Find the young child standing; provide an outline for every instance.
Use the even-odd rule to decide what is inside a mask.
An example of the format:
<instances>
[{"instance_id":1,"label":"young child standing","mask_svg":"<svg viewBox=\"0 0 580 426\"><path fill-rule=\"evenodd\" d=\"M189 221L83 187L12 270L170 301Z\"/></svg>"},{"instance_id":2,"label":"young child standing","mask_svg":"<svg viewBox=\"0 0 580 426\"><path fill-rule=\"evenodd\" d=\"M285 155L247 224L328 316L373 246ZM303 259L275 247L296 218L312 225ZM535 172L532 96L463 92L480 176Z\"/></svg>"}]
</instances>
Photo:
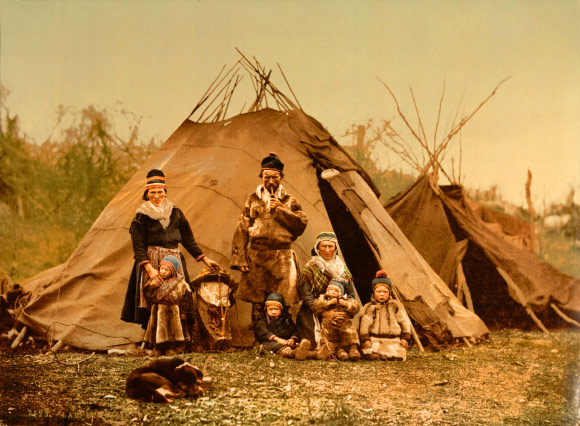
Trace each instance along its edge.
<instances>
[{"instance_id":1,"label":"young child standing","mask_svg":"<svg viewBox=\"0 0 580 426\"><path fill-rule=\"evenodd\" d=\"M302 340L297 346L298 338L296 326L284 304L284 297L278 293L271 293L266 297L264 312L260 318L254 324L254 333L256 341L266 350L285 358L292 358L298 360L303 360L308 357L311 344L309 340Z\"/></svg>"},{"instance_id":2,"label":"young child standing","mask_svg":"<svg viewBox=\"0 0 580 426\"><path fill-rule=\"evenodd\" d=\"M182 317L179 304L191 290L184 277L178 274L180 262L178 258L172 255L167 255L160 262L159 274L145 285L144 292L146 297L152 305L151 313L144 340L153 348L155 356L168 355L176 355L183 347L186 341L191 339L187 327L182 327Z\"/></svg>"},{"instance_id":3,"label":"young child standing","mask_svg":"<svg viewBox=\"0 0 580 426\"><path fill-rule=\"evenodd\" d=\"M332 279L328 285L326 292L320 295L316 300L314 304L314 310L322 316L321 325L321 346L329 346L329 350L341 361L348 360L356 361L362 358L358 350L359 340L357 333L352 324L352 318L357 314L361 307L359 302L355 299L346 297L345 292L345 284L342 280Z\"/></svg>"},{"instance_id":4,"label":"young child standing","mask_svg":"<svg viewBox=\"0 0 580 426\"><path fill-rule=\"evenodd\" d=\"M402 361L406 360L408 343L410 339L411 323L400 302L391 298L392 284L385 271L377 271L376 278L372 281L373 293L371 301L364 306L360 319L359 332L361 343L361 349L366 359L373 360L397 360Z\"/></svg>"}]
</instances>

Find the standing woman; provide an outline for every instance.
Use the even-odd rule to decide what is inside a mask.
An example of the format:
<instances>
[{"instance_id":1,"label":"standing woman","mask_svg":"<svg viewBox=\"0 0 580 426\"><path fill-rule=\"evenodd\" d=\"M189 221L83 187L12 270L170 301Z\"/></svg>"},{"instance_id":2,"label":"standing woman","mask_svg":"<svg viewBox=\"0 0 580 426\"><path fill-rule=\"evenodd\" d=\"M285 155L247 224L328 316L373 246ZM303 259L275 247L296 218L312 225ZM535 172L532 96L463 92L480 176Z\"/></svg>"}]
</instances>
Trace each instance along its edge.
<instances>
[{"instance_id":1,"label":"standing woman","mask_svg":"<svg viewBox=\"0 0 580 426\"><path fill-rule=\"evenodd\" d=\"M312 252L312 257L305 266L302 272L299 286L302 303L297 316L297 326L300 338L310 340L313 349L318 347L320 343L320 322L313 309L314 303L319 296L325 293L329 283L334 279L339 279L346 282L345 294L349 298L355 299L355 291L352 276L346 265L339 255L337 236L332 232L321 232L318 236ZM336 312L337 319L346 314L343 312Z\"/></svg>"},{"instance_id":2,"label":"standing woman","mask_svg":"<svg viewBox=\"0 0 580 426\"><path fill-rule=\"evenodd\" d=\"M204 255L196 242L190 226L182 211L166 198L167 190L163 171L156 169L148 171L143 201L138 209L130 227L130 232L135 261L134 267L130 279L121 316L123 321L141 324L142 328L147 329L151 306L149 301L144 297L143 290L145 284L159 274L160 261L167 255L172 255L181 259L179 272L189 284L189 278L184 258L181 254L178 247L179 242L197 261L203 261L209 268L219 268L218 264ZM190 324L193 319L193 301L182 308L182 320Z\"/></svg>"}]
</instances>

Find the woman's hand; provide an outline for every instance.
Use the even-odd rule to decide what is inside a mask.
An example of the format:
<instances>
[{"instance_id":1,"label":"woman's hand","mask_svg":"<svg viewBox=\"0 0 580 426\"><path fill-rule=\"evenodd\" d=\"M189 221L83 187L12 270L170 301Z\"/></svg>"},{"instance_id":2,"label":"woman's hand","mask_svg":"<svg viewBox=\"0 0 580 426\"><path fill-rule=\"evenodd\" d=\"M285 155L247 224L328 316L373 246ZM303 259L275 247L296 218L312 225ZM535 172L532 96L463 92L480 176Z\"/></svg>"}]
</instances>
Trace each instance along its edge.
<instances>
[{"instance_id":1,"label":"woman's hand","mask_svg":"<svg viewBox=\"0 0 580 426\"><path fill-rule=\"evenodd\" d=\"M342 311L337 311L339 312L332 312L332 320L335 325L341 324L342 323L347 320L348 320L348 315L347 313Z\"/></svg>"},{"instance_id":2,"label":"woman's hand","mask_svg":"<svg viewBox=\"0 0 580 426\"><path fill-rule=\"evenodd\" d=\"M163 280L159 274L157 275L155 275L154 278L150 279L149 284L150 287L155 288L156 288L160 287L163 282Z\"/></svg>"},{"instance_id":3,"label":"woman's hand","mask_svg":"<svg viewBox=\"0 0 580 426\"><path fill-rule=\"evenodd\" d=\"M247 266L240 266L240 270L242 273L246 273L249 272L249 267Z\"/></svg>"},{"instance_id":4,"label":"woman's hand","mask_svg":"<svg viewBox=\"0 0 580 426\"><path fill-rule=\"evenodd\" d=\"M159 271L152 266L151 263L146 263L144 266L145 271L148 273L150 280L152 280L159 275Z\"/></svg>"},{"instance_id":5,"label":"woman's hand","mask_svg":"<svg viewBox=\"0 0 580 426\"><path fill-rule=\"evenodd\" d=\"M221 269L219 264L206 256L204 256L202 260L205 264L207 266L212 269Z\"/></svg>"},{"instance_id":6,"label":"woman's hand","mask_svg":"<svg viewBox=\"0 0 580 426\"><path fill-rule=\"evenodd\" d=\"M400 345L404 348L408 348L408 344L407 340L403 339L400 339Z\"/></svg>"}]
</instances>

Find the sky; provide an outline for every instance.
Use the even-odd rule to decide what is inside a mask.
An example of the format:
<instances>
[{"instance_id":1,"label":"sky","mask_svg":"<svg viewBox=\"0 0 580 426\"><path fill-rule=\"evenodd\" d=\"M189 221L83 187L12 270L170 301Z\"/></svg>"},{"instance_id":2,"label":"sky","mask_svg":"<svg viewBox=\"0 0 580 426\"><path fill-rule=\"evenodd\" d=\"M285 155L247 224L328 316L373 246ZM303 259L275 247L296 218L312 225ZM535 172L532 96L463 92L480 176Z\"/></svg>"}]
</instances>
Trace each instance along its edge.
<instances>
[{"instance_id":1,"label":"sky","mask_svg":"<svg viewBox=\"0 0 580 426\"><path fill-rule=\"evenodd\" d=\"M433 134L443 86L445 90L441 123L450 123L457 111L463 115L475 109L503 79L510 77L462 130L461 158L463 183L470 188L488 188L495 184L503 198L521 206L525 204L524 186L529 168L533 175L532 192L537 211L545 204L564 201L571 188L576 189L576 202L580 202L580 4L579 0L539 1L534 0L342 1L127 1L0 1L0 83L10 92L4 104L19 116L21 127L31 139L42 143L52 132L59 106L78 109L91 105L112 110L119 104L141 117L141 136L165 140L180 125L224 65L229 67L239 59L236 46L248 57L254 57L275 74L280 64L305 112L316 118L342 143L351 139L343 136L350 125L396 118L396 107L378 78L390 86L407 116L415 118L409 87L413 89L427 134ZM376 154L381 166L399 169L401 160L381 149ZM458 164L459 147L456 143L454 164Z\"/></svg>"}]
</instances>

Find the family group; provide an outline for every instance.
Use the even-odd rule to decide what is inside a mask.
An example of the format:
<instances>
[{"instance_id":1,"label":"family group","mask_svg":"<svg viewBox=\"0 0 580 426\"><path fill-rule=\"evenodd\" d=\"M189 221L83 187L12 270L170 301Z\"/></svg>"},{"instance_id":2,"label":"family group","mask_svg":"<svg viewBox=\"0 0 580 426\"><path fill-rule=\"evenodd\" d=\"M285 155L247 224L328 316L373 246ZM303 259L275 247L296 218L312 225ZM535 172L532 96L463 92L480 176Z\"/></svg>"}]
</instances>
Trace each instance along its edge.
<instances>
[{"instance_id":1,"label":"family group","mask_svg":"<svg viewBox=\"0 0 580 426\"><path fill-rule=\"evenodd\" d=\"M235 298L252 303L252 324L256 341L263 350L272 352L284 358L302 359L375 360L405 360L410 339L411 324L400 302L393 298L392 282L385 271L378 271L372 283L372 298L362 307L357 298L352 275L341 256L337 238L333 232L320 232L313 246L310 259L303 268L299 268L296 256L290 245L306 230L308 219L297 199L283 188L284 164L274 152L262 159L259 176L262 182L246 201L234 233L230 268L242 272ZM146 330L144 340L159 355L172 355L184 351L186 341L191 341L195 310L185 261L178 248L179 243L198 261L213 269L219 269L220 265L203 254L182 211L168 200L164 172L155 169L148 172L143 199L130 228L135 263L127 291L122 316L123 321L139 323ZM295 322L288 308L300 302Z\"/></svg>"}]
</instances>

